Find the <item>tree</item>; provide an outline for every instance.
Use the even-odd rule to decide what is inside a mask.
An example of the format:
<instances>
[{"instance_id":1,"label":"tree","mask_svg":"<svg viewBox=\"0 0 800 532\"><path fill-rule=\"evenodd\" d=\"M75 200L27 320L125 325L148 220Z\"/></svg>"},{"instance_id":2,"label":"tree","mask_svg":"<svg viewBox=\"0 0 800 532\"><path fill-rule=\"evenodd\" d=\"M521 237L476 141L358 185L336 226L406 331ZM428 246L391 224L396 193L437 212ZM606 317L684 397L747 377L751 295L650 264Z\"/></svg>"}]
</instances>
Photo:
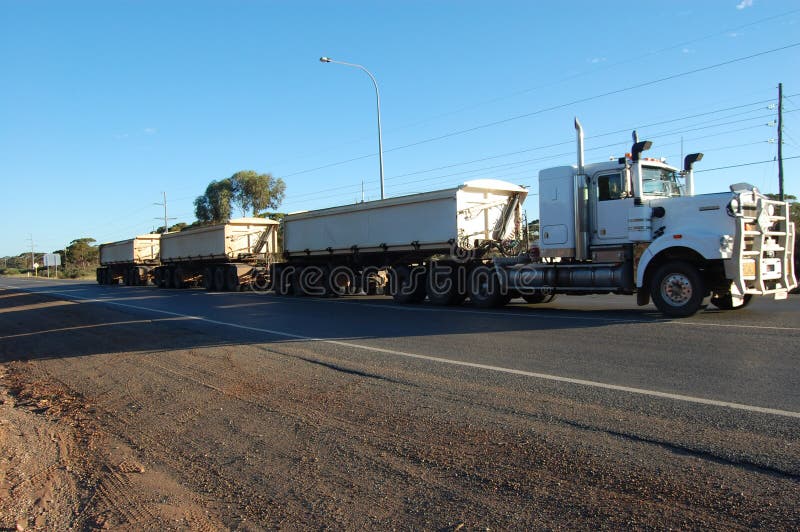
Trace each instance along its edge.
<instances>
[{"instance_id":1,"label":"tree","mask_svg":"<svg viewBox=\"0 0 800 532\"><path fill-rule=\"evenodd\" d=\"M230 178L212 182L207 187L205 193L194 200L195 210L195 214L198 220L205 223L219 223L229 221L231 214L231 203L233 196L233 185Z\"/></svg>"},{"instance_id":2,"label":"tree","mask_svg":"<svg viewBox=\"0 0 800 532\"><path fill-rule=\"evenodd\" d=\"M168 232L178 232L189 226L186 222L181 222L168 227ZM150 234L163 234L165 231L165 226L160 226Z\"/></svg>"},{"instance_id":3,"label":"tree","mask_svg":"<svg viewBox=\"0 0 800 532\"><path fill-rule=\"evenodd\" d=\"M285 185L284 181L269 174L259 174L252 170L236 172L229 178L217 181L212 181L208 186L205 193L195 199L195 213L198 220L205 223L221 223L229 220L234 206L238 208L243 216L256 215L266 209L276 209L283 200L285 192Z\"/></svg>"},{"instance_id":4,"label":"tree","mask_svg":"<svg viewBox=\"0 0 800 532\"><path fill-rule=\"evenodd\" d=\"M538 218L528 223L527 228L529 240L531 243L539 241L540 237L540 222Z\"/></svg>"},{"instance_id":5,"label":"tree","mask_svg":"<svg viewBox=\"0 0 800 532\"><path fill-rule=\"evenodd\" d=\"M87 237L73 240L67 248L67 260L72 263L80 269L84 269L90 266L98 264L99 258L99 249L91 244L95 242L95 239Z\"/></svg>"},{"instance_id":6,"label":"tree","mask_svg":"<svg viewBox=\"0 0 800 532\"><path fill-rule=\"evenodd\" d=\"M230 178L233 186L233 201L240 209L243 216L255 215L266 209L275 209L282 203L285 193L285 182L279 178L275 178L270 174L258 174L253 170L237 172Z\"/></svg>"}]
</instances>

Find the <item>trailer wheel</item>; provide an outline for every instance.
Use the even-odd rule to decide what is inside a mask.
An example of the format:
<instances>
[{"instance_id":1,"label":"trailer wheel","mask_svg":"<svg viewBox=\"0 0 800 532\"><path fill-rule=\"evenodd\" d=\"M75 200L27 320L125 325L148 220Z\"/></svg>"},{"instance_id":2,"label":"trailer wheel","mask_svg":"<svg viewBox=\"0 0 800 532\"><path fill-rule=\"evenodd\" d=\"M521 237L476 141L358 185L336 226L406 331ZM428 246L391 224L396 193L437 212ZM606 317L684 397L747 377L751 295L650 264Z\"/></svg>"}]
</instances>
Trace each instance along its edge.
<instances>
[{"instance_id":1,"label":"trailer wheel","mask_svg":"<svg viewBox=\"0 0 800 532\"><path fill-rule=\"evenodd\" d=\"M206 267L203 271L203 282L204 288L208 291L214 291L214 270L210 267Z\"/></svg>"},{"instance_id":2,"label":"trailer wheel","mask_svg":"<svg viewBox=\"0 0 800 532\"><path fill-rule=\"evenodd\" d=\"M410 266L400 265L392 268L390 272L390 287L392 296L395 302L402 304L418 303L423 301L426 296L426 276L424 271L416 268L412 270Z\"/></svg>"},{"instance_id":3,"label":"trailer wheel","mask_svg":"<svg viewBox=\"0 0 800 532\"><path fill-rule=\"evenodd\" d=\"M163 267L156 267L153 272L153 281L155 285L159 288L164 288L163 271Z\"/></svg>"},{"instance_id":4,"label":"trailer wheel","mask_svg":"<svg viewBox=\"0 0 800 532\"><path fill-rule=\"evenodd\" d=\"M238 272L236 266L228 266L221 268L224 273L225 277L224 284L225 282L225 290L230 291L239 291L240 286Z\"/></svg>"},{"instance_id":5,"label":"trailer wheel","mask_svg":"<svg viewBox=\"0 0 800 532\"><path fill-rule=\"evenodd\" d=\"M450 264L444 264L432 263L428 270L426 278L426 290L429 301L434 305L441 306L454 305L462 303L466 296L462 288L459 283L458 266Z\"/></svg>"},{"instance_id":6,"label":"trailer wheel","mask_svg":"<svg viewBox=\"0 0 800 532\"><path fill-rule=\"evenodd\" d=\"M225 291L225 273L224 266L217 266L213 268L213 287L215 291Z\"/></svg>"},{"instance_id":7,"label":"trailer wheel","mask_svg":"<svg viewBox=\"0 0 800 532\"><path fill-rule=\"evenodd\" d=\"M348 295L355 293L355 286L356 282L354 273L350 268L343 266L338 266L332 269L325 267L322 268L323 281L326 293L336 297Z\"/></svg>"},{"instance_id":8,"label":"trailer wheel","mask_svg":"<svg viewBox=\"0 0 800 532\"><path fill-rule=\"evenodd\" d=\"M167 289L173 288L173 283L174 269L170 267L166 267L162 272L162 279L163 287Z\"/></svg>"},{"instance_id":9,"label":"trailer wheel","mask_svg":"<svg viewBox=\"0 0 800 532\"><path fill-rule=\"evenodd\" d=\"M705 290L704 283L699 271L694 265L684 261L670 261L659 267L653 276L650 289L653 302L662 313L670 317L688 317L694 315L699 309L704 308Z\"/></svg>"},{"instance_id":10,"label":"trailer wheel","mask_svg":"<svg viewBox=\"0 0 800 532\"><path fill-rule=\"evenodd\" d=\"M483 267L479 267L471 270L468 285L468 289L469 297L473 305L479 308L493 308L502 306L510 301L509 294L503 293L500 280L492 269Z\"/></svg>"},{"instance_id":11,"label":"trailer wheel","mask_svg":"<svg viewBox=\"0 0 800 532\"><path fill-rule=\"evenodd\" d=\"M277 265L273 267L271 278L271 286L277 296L285 296L289 294L290 288L290 283L286 270L283 266Z\"/></svg>"},{"instance_id":12,"label":"trailer wheel","mask_svg":"<svg viewBox=\"0 0 800 532\"><path fill-rule=\"evenodd\" d=\"M98 284L100 285L104 284L104 270L100 268L96 268L96 279Z\"/></svg>"},{"instance_id":13,"label":"trailer wheel","mask_svg":"<svg viewBox=\"0 0 800 532\"><path fill-rule=\"evenodd\" d=\"M748 306L753 298L752 294L745 294L743 298L743 304L737 307L733 307L731 294L729 293L722 295L714 294L709 301L720 310L739 310Z\"/></svg>"},{"instance_id":14,"label":"trailer wheel","mask_svg":"<svg viewBox=\"0 0 800 532\"><path fill-rule=\"evenodd\" d=\"M182 289L186 287L186 283L183 269L181 266L177 266L172 272L172 286L177 289Z\"/></svg>"}]
</instances>

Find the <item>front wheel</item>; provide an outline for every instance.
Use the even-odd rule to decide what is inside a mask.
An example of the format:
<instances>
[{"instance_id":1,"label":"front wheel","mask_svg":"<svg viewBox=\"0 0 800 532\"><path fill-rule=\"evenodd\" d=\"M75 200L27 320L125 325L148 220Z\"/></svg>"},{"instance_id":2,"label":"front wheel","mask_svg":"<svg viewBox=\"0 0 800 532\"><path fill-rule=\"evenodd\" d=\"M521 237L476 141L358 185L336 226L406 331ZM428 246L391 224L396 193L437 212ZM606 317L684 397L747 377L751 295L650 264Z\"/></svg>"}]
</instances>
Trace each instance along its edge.
<instances>
[{"instance_id":1,"label":"front wheel","mask_svg":"<svg viewBox=\"0 0 800 532\"><path fill-rule=\"evenodd\" d=\"M693 315L700 309L705 307L704 301L705 297L705 285L698 269L692 264L682 261L671 261L664 264L657 269L652 279L650 287L651 296L656 307L665 315L671 317L688 317Z\"/></svg>"}]
</instances>

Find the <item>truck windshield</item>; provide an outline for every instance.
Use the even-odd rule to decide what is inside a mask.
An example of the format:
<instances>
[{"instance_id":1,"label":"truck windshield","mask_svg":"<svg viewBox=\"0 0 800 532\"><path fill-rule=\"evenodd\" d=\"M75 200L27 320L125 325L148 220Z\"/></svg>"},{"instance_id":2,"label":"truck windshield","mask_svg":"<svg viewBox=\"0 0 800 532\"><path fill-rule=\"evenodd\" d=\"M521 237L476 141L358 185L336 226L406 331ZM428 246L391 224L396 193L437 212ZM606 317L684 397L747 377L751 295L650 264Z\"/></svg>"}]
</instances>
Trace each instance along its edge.
<instances>
[{"instance_id":1,"label":"truck windshield","mask_svg":"<svg viewBox=\"0 0 800 532\"><path fill-rule=\"evenodd\" d=\"M643 167L643 193L647 195L668 197L681 195L681 186L678 180L678 175L674 170L666 168L648 167Z\"/></svg>"}]
</instances>

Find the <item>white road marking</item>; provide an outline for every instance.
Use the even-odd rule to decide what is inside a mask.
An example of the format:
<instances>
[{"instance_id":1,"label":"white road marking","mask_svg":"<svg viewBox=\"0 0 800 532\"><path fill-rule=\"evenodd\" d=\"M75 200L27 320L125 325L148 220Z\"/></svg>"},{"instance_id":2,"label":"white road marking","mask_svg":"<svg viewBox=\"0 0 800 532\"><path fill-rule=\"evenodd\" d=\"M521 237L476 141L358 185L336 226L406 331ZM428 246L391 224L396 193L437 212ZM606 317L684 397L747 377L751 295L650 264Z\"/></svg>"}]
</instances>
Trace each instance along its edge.
<instances>
[{"instance_id":1,"label":"white road marking","mask_svg":"<svg viewBox=\"0 0 800 532\"><path fill-rule=\"evenodd\" d=\"M624 392L685 402L739 410L755 413L767 414L800 419L800 412L789 411L684 395L573 378L457 360L407 352L325 338L315 337L215 320L200 316L196 316L99 299L95 299L49 291L38 291L36 292L75 298L88 302L100 303L167 315L184 319L201 321L212 324L256 332L264 333L296 340L322 343L390 355L497 372L589 387Z\"/></svg>"}]
</instances>

